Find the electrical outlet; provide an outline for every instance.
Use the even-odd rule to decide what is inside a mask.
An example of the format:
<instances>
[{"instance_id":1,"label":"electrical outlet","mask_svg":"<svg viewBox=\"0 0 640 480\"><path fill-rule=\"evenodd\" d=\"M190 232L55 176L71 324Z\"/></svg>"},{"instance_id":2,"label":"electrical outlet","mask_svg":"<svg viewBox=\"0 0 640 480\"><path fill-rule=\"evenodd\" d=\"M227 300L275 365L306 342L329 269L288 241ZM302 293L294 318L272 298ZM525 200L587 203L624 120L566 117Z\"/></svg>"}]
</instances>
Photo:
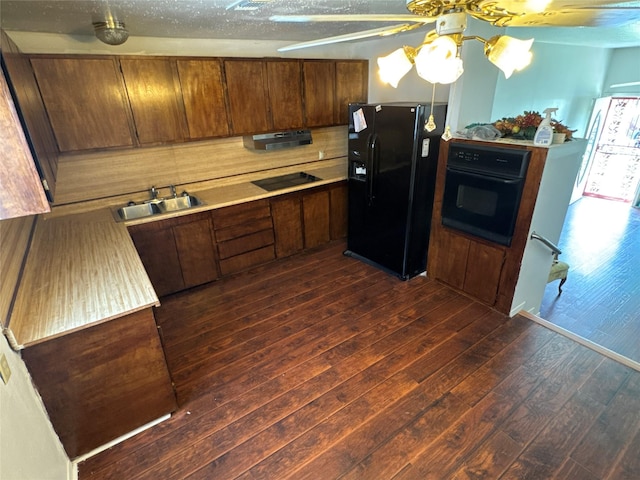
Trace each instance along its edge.
<instances>
[{"instance_id":1,"label":"electrical outlet","mask_svg":"<svg viewBox=\"0 0 640 480\"><path fill-rule=\"evenodd\" d=\"M0 355L0 375L5 384L7 384L11 375L11 371L5 354Z\"/></svg>"}]
</instances>

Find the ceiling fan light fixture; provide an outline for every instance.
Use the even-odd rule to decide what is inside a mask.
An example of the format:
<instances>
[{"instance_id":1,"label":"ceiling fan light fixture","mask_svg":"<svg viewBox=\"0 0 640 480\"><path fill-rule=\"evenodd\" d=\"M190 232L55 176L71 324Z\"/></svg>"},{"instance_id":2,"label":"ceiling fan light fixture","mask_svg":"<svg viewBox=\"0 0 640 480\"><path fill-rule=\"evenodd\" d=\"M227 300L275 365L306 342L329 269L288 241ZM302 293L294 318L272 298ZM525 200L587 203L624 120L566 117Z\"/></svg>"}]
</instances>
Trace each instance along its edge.
<instances>
[{"instance_id":1,"label":"ceiling fan light fixture","mask_svg":"<svg viewBox=\"0 0 640 480\"><path fill-rule=\"evenodd\" d=\"M101 22L94 22L93 25L96 37L105 44L115 46L123 44L128 39L129 33L125 28L125 24L120 21L111 19Z\"/></svg>"},{"instance_id":2,"label":"ceiling fan light fixture","mask_svg":"<svg viewBox=\"0 0 640 480\"><path fill-rule=\"evenodd\" d=\"M433 84L437 83L448 84L455 82L461 76L464 71L462 61L458 56L458 46L455 40L449 36L440 36L430 43L420 47L419 52L415 59L416 70L418 75L425 80Z\"/></svg>"},{"instance_id":3,"label":"ceiling fan light fixture","mask_svg":"<svg viewBox=\"0 0 640 480\"><path fill-rule=\"evenodd\" d=\"M416 55L416 50L411 47L405 46L396 50L384 57L378 57L377 62L379 69L379 76L382 82L390 84L392 87L397 88L399 82L412 68L414 59Z\"/></svg>"},{"instance_id":4,"label":"ceiling fan light fixture","mask_svg":"<svg viewBox=\"0 0 640 480\"><path fill-rule=\"evenodd\" d=\"M495 36L485 42L484 52L490 62L497 66L502 71L507 79L509 78L514 71L520 71L531 63L532 58L532 54L530 50L534 40L533 39L523 40L518 39L504 35L500 36Z\"/></svg>"}]
</instances>

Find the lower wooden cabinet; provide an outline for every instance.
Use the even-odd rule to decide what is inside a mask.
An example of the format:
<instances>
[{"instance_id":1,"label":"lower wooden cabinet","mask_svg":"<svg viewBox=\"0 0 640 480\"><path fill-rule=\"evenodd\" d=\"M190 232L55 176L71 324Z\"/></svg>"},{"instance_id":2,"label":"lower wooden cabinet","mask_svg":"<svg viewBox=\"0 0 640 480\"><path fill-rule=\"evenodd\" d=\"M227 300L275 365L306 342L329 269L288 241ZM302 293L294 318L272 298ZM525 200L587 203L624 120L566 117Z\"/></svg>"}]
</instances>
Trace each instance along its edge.
<instances>
[{"instance_id":1,"label":"lower wooden cabinet","mask_svg":"<svg viewBox=\"0 0 640 480\"><path fill-rule=\"evenodd\" d=\"M501 247L493 246L473 240L465 236L457 234L445 229L441 228L438 231L437 245L438 251L437 270L432 273L434 277L450 285L471 295L489 305L494 305L496 301L502 270L506 256L505 249Z\"/></svg>"},{"instance_id":2,"label":"lower wooden cabinet","mask_svg":"<svg viewBox=\"0 0 640 480\"><path fill-rule=\"evenodd\" d=\"M269 200L258 200L216 210L212 212L221 273L225 275L238 272L269 261L275 259L274 235Z\"/></svg>"},{"instance_id":3,"label":"lower wooden cabinet","mask_svg":"<svg viewBox=\"0 0 640 480\"><path fill-rule=\"evenodd\" d=\"M162 296L215 280L218 276L215 247L209 211L175 218L131 226L128 229L144 266L158 296Z\"/></svg>"},{"instance_id":4,"label":"lower wooden cabinet","mask_svg":"<svg viewBox=\"0 0 640 480\"><path fill-rule=\"evenodd\" d=\"M347 186L346 181L330 185L313 188L204 212L131 226L128 229L156 293L160 297L215 280L221 276L233 274L273 260L289 256L308 248L312 248L347 236Z\"/></svg>"},{"instance_id":5,"label":"lower wooden cabinet","mask_svg":"<svg viewBox=\"0 0 640 480\"><path fill-rule=\"evenodd\" d=\"M73 459L178 409L176 399L152 310L147 309L98 324L25 348L22 355L45 406L54 427L69 457Z\"/></svg>"}]
</instances>

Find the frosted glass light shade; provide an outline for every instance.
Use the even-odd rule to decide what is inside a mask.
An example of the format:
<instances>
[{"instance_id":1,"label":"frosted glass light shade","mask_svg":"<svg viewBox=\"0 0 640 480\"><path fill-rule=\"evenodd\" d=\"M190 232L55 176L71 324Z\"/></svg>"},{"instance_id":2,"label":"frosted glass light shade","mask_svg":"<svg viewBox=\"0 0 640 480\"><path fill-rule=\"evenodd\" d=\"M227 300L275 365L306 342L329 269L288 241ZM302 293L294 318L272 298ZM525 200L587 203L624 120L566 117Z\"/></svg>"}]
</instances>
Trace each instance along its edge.
<instances>
[{"instance_id":1,"label":"frosted glass light shade","mask_svg":"<svg viewBox=\"0 0 640 480\"><path fill-rule=\"evenodd\" d=\"M462 61L457 55L457 44L450 36L440 36L431 43L423 46L419 52L415 59L416 69L419 76L430 83L436 83L449 84L455 82L464 71Z\"/></svg>"},{"instance_id":2,"label":"frosted glass light shade","mask_svg":"<svg viewBox=\"0 0 640 480\"><path fill-rule=\"evenodd\" d=\"M93 25L96 37L101 41L109 45L121 45L127 40L129 35L124 23L116 20L109 19L106 21L93 23Z\"/></svg>"},{"instance_id":3,"label":"frosted glass light shade","mask_svg":"<svg viewBox=\"0 0 640 480\"><path fill-rule=\"evenodd\" d=\"M396 89L399 82L411 69L413 64L411 60L415 50L410 47L403 47L396 50L387 56L378 58L377 62L379 69L379 76L382 82L389 84Z\"/></svg>"},{"instance_id":4,"label":"frosted glass light shade","mask_svg":"<svg viewBox=\"0 0 640 480\"><path fill-rule=\"evenodd\" d=\"M532 55L530 49L533 43L534 39L522 40L507 36L495 36L488 40L485 45L485 54L491 62L503 71L505 78L509 78L513 72L521 70L531 63Z\"/></svg>"}]
</instances>

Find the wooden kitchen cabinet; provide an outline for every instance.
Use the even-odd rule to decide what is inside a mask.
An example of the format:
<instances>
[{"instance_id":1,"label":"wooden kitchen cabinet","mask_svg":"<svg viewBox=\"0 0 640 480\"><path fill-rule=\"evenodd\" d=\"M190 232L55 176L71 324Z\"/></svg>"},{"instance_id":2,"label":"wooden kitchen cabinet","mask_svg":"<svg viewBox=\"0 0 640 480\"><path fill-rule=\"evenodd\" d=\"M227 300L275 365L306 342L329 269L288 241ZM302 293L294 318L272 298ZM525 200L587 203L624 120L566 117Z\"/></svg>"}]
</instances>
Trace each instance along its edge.
<instances>
[{"instance_id":1,"label":"wooden kitchen cabinet","mask_svg":"<svg viewBox=\"0 0 640 480\"><path fill-rule=\"evenodd\" d=\"M70 459L80 456L165 415L177 410L176 399L152 310L148 308L143 310L98 324L30 346L22 350L22 355L46 408L52 423Z\"/></svg>"},{"instance_id":2,"label":"wooden kitchen cabinet","mask_svg":"<svg viewBox=\"0 0 640 480\"><path fill-rule=\"evenodd\" d=\"M135 124L138 139L141 144L149 144L181 141L188 136L186 123L178 79L171 60L166 58L136 58L120 57L120 64Z\"/></svg>"},{"instance_id":3,"label":"wooden kitchen cabinet","mask_svg":"<svg viewBox=\"0 0 640 480\"><path fill-rule=\"evenodd\" d=\"M368 100L368 61L364 60L338 60L335 67L336 71L335 120L336 124L349 124L348 111L348 107L349 103L359 102L366 103Z\"/></svg>"},{"instance_id":4,"label":"wooden kitchen cabinet","mask_svg":"<svg viewBox=\"0 0 640 480\"><path fill-rule=\"evenodd\" d=\"M13 91L16 110L21 112L25 137L30 143L34 157L33 159L39 168L40 174L47 197L50 202L54 202L58 162L58 148L36 80L28 56L21 53L19 49L4 31L0 31L2 56L6 70L7 82ZM5 154L4 159L10 158Z\"/></svg>"},{"instance_id":5,"label":"wooden kitchen cabinet","mask_svg":"<svg viewBox=\"0 0 640 480\"><path fill-rule=\"evenodd\" d=\"M335 94L335 62L328 60L304 60L303 65L304 91L306 126L311 127L329 126L334 124Z\"/></svg>"},{"instance_id":6,"label":"wooden kitchen cabinet","mask_svg":"<svg viewBox=\"0 0 640 480\"><path fill-rule=\"evenodd\" d=\"M0 220L48 212L50 208L23 131L7 84L4 75L0 75L0 128L2 132L2 141L0 145L0 152L3 170L0 182Z\"/></svg>"},{"instance_id":7,"label":"wooden kitchen cabinet","mask_svg":"<svg viewBox=\"0 0 640 480\"><path fill-rule=\"evenodd\" d=\"M129 232L156 292L159 297L218 279L215 246L210 215L208 211L129 227Z\"/></svg>"},{"instance_id":8,"label":"wooden kitchen cabinet","mask_svg":"<svg viewBox=\"0 0 640 480\"><path fill-rule=\"evenodd\" d=\"M343 238L347 236L347 187L345 181L337 185L328 187L323 186L308 190L278 196L271 198L271 208L275 238L276 254L278 258L285 257L306 249L327 243L331 240Z\"/></svg>"},{"instance_id":9,"label":"wooden kitchen cabinet","mask_svg":"<svg viewBox=\"0 0 640 480\"><path fill-rule=\"evenodd\" d=\"M304 121L302 97L302 72L301 61L297 60L267 60L266 64L268 84L269 102L272 119L272 126L274 130L287 130L300 128L304 125Z\"/></svg>"},{"instance_id":10,"label":"wooden kitchen cabinet","mask_svg":"<svg viewBox=\"0 0 640 480\"><path fill-rule=\"evenodd\" d=\"M229 135L229 122L226 108L224 79L222 69L222 62L218 59L178 59L176 63L179 75L182 97L184 104L190 140L212 137L221 137Z\"/></svg>"},{"instance_id":11,"label":"wooden kitchen cabinet","mask_svg":"<svg viewBox=\"0 0 640 480\"><path fill-rule=\"evenodd\" d=\"M112 57L64 56L31 56L30 60L60 152L67 152L90 149L132 146L134 136L129 107L116 58Z\"/></svg>"},{"instance_id":12,"label":"wooden kitchen cabinet","mask_svg":"<svg viewBox=\"0 0 640 480\"><path fill-rule=\"evenodd\" d=\"M329 242L331 237L330 232L330 202L328 190L325 189L302 195L302 207L304 231L304 240L305 248L312 248Z\"/></svg>"},{"instance_id":13,"label":"wooden kitchen cabinet","mask_svg":"<svg viewBox=\"0 0 640 480\"><path fill-rule=\"evenodd\" d=\"M237 135L267 132L272 128L268 106L267 79L264 62L259 60L225 59L224 64L232 135Z\"/></svg>"},{"instance_id":14,"label":"wooden kitchen cabinet","mask_svg":"<svg viewBox=\"0 0 640 480\"><path fill-rule=\"evenodd\" d=\"M212 211L213 221L221 274L226 275L240 271L275 259L274 235L269 200L257 200Z\"/></svg>"},{"instance_id":15,"label":"wooden kitchen cabinet","mask_svg":"<svg viewBox=\"0 0 640 480\"><path fill-rule=\"evenodd\" d=\"M446 229L441 229L438 234L438 245L433 245L438 253L436 278L454 287L471 295L489 305L495 305L503 265L505 258L505 249L497 246L493 246L473 240L465 236Z\"/></svg>"},{"instance_id":16,"label":"wooden kitchen cabinet","mask_svg":"<svg viewBox=\"0 0 640 480\"><path fill-rule=\"evenodd\" d=\"M303 250L304 248L304 239L301 212L301 203L299 195L291 194L274 197L271 200L271 211L273 222L275 241L276 256L279 258L287 257Z\"/></svg>"}]
</instances>

